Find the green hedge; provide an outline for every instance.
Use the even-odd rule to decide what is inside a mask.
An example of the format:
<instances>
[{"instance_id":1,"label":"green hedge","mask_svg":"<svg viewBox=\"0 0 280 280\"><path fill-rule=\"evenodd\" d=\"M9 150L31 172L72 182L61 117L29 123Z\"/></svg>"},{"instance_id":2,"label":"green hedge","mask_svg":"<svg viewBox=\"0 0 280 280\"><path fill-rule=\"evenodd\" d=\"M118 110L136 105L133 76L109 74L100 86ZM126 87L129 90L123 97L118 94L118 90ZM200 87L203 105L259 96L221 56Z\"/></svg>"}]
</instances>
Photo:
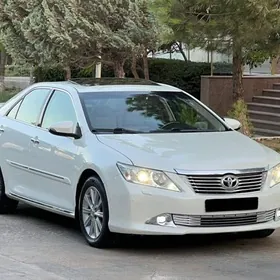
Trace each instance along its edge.
<instances>
[{"instance_id":1,"label":"green hedge","mask_svg":"<svg viewBox=\"0 0 280 280\"><path fill-rule=\"evenodd\" d=\"M210 64L208 63L187 62L180 60L158 59L149 59L149 64L150 78L152 81L169 84L185 90L197 98L200 98L200 81L202 75L210 75ZM34 74L36 82L47 81L60 81L64 80L64 73L63 69L57 68L50 69L36 68ZM227 63L214 63L214 75L231 75L232 69L232 65ZM95 71L89 70L84 70L72 69L72 78L84 78L93 77ZM102 74L103 77L113 77L114 74L112 69L103 65ZM125 65L126 77L133 77L129 65ZM138 71L141 78L143 78L143 72L140 66Z\"/></svg>"}]
</instances>

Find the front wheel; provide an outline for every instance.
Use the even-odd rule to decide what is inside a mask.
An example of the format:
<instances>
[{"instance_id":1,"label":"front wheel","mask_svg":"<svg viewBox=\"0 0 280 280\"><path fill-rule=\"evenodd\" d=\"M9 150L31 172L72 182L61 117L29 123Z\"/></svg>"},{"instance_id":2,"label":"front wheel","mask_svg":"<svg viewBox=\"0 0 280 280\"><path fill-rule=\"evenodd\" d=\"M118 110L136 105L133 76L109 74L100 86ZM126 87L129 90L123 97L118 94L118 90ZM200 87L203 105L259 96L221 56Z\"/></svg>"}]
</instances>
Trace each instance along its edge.
<instances>
[{"instance_id":1,"label":"front wheel","mask_svg":"<svg viewBox=\"0 0 280 280\"><path fill-rule=\"evenodd\" d=\"M79 200L78 216L81 230L85 238L89 245L98 248L103 248L108 246L112 236L110 232L108 227L109 215L109 211L107 198L105 190L103 185L101 181L96 177L90 177L84 184L82 188Z\"/></svg>"},{"instance_id":2,"label":"front wheel","mask_svg":"<svg viewBox=\"0 0 280 280\"><path fill-rule=\"evenodd\" d=\"M242 238L251 239L256 239L265 238L271 236L274 232L276 230L272 229L267 229L265 230L254 231L248 232L240 233L240 235Z\"/></svg>"}]
</instances>

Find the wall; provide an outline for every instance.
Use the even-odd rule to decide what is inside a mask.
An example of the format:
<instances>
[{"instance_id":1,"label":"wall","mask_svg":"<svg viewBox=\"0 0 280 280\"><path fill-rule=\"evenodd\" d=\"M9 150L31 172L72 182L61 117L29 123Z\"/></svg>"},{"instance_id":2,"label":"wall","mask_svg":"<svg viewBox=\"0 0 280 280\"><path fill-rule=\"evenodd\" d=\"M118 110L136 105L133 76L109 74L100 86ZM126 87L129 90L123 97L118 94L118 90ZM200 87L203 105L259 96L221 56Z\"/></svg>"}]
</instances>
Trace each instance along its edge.
<instances>
[{"instance_id":1,"label":"wall","mask_svg":"<svg viewBox=\"0 0 280 280\"><path fill-rule=\"evenodd\" d=\"M11 88L24 89L30 85L30 77L5 77L4 83L5 81L5 87L7 88Z\"/></svg>"},{"instance_id":2,"label":"wall","mask_svg":"<svg viewBox=\"0 0 280 280\"><path fill-rule=\"evenodd\" d=\"M202 49L198 48L192 49L188 51L185 47L184 49L185 53L188 59L189 60L195 62L210 62L210 53L208 56L208 52ZM217 52L213 52L213 62L224 62L231 63L232 61L231 57L227 55L218 53ZM153 55L153 57L157 58L161 58L170 59L170 53L159 52ZM183 60L183 55L179 52L175 52L171 54L171 59L176 59Z\"/></svg>"},{"instance_id":3,"label":"wall","mask_svg":"<svg viewBox=\"0 0 280 280\"><path fill-rule=\"evenodd\" d=\"M221 116L225 116L230 109L232 105L233 101L232 94L233 89L232 86L232 76L201 76L201 101L212 109ZM245 101L247 102L251 102L253 96L258 96L262 95L263 89L272 89L274 83L280 83L280 76L276 75L275 76L267 75L262 76L258 75L256 76L244 76L243 78Z\"/></svg>"}]
</instances>

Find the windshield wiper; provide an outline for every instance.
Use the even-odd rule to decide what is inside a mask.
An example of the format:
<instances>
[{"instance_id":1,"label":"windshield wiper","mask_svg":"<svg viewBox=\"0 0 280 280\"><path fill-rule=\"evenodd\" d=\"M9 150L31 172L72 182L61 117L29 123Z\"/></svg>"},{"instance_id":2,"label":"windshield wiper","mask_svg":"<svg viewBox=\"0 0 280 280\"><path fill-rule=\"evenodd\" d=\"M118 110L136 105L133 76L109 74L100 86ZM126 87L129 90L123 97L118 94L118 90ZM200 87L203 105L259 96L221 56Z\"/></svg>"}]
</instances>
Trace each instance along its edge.
<instances>
[{"instance_id":1,"label":"windshield wiper","mask_svg":"<svg viewBox=\"0 0 280 280\"><path fill-rule=\"evenodd\" d=\"M116 134L121 134L125 133L132 134L142 133L144 132L133 130L131 130L123 128L115 128L114 130L113 128L113 133Z\"/></svg>"},{"instance_id":2,"label":"windshield wiper","mask_svg":"<svg viewBox=\"0 0 280 280\"><path fill-rule=\"evenodd\" d=\"M196 132L194 133L205 132L215 132L212 130L207 130L191 129L186 129L172 128L174 129L163 130L165 129L152 130L148 132L153 133L183 133L181 132L186 133L192 133Z\"/></svg>"},{"instance_id":3,"label":"windshield wiper","mask_svg":"<svg viewBox=\"0 0 280 280\"><path fill-rule=\"evenodd\" d=\"M131 130L123 128L106 129L99 128L97 129L93 129L92 132L95 133L104 133L121 134L135 134L142 133L144 132L133 130Z\"/></svg>"}]
</instances>

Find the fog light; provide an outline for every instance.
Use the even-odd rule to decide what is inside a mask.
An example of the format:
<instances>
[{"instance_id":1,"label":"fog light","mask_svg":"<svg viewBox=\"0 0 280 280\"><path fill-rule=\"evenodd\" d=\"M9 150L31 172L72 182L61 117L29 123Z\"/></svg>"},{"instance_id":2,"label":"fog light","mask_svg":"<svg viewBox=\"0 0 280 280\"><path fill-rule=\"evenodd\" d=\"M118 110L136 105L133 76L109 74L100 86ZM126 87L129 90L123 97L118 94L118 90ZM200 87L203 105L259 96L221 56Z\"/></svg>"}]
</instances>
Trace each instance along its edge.
<instances>
[{"instance_id":1,"label":"fog light","mask_svg":"<svg viewBox=\"0 0 280 280\"><path fill-rule=\"evenodd\" d=\"M168 221L166 220L168 220L168 216L166 215L164 216L160 216L156 218L157 224L161 225L165 225Z\"/></svg>"},{"instance_id":2,"label":"fog light","mask_svg":"<svg viewBox=\"0 0 280 280\"><path fill-rule=\"evenodd\" d=\"M275 217L275 221L279 221L280 219L280 209L276 209Z\"/></svg>"},{"instance_id":3,"label":"fog light","mask_svg":"<svg viewBox=\"0 0 280 280\"><path fill-rule=\"evenodd\" d=\"M164 226L175 226L172 220L172 218L171 214L161 214L161 215L154 217L147 221L146 224L150 224Z\"/></svg>"}]
</instances>

